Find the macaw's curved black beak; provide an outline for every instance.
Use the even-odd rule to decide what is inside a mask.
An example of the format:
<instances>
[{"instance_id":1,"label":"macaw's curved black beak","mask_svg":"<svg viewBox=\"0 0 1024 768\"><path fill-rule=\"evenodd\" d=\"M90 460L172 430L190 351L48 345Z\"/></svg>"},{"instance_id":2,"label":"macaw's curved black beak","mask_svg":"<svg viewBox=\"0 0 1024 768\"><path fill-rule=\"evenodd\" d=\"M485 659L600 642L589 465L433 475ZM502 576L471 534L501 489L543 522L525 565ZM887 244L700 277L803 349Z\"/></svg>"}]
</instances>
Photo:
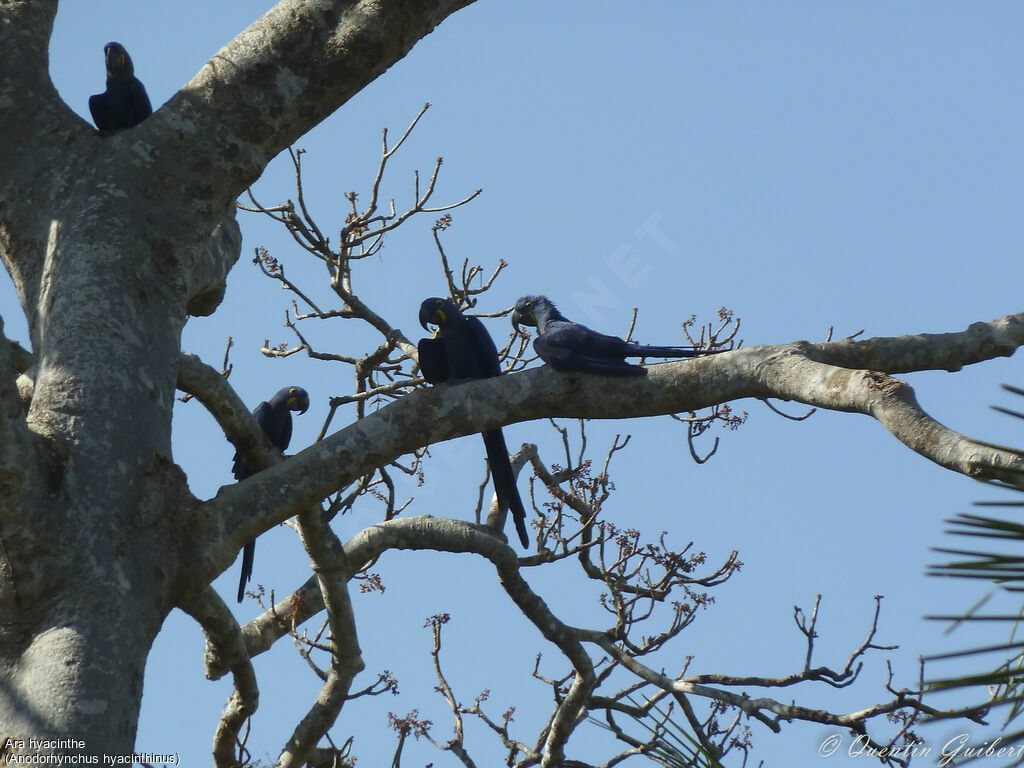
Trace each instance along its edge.
<instances>
[{"instance_id":1,"label":"macaw's curved black beak","mask_svg":"<svg viewBox=\"0 0 1024 768\"><path fill-rule=\"evenodd\" d=\"M124 68L127 62L127 54L123 47L118 44L110 43L105 48L105 61L107 69L112 72L118 71Z\"/></svg>"},{"instance_id":2,"label":"macaw's curved black beak","mask_svg":"<svg viewBox=\"0 0 1024 768\"><path fill-rule=\"evenodd\" d=\"M291 411L296 411L299 415L303 414L308 410L310 403L308 394L301 388L295 387L290 389L290 395L285 402L285 406Z\"/></svg>"},{"instance_id":3,"label":"macaw's curved black beak","mask_svg":"<svg viewBox=\"0 0 1024 768\"><path fill-rule=\"evenodd\" d=\"M533 327L537 326L536 318L532 309L529 309L521 313L518 309L513 309L511 317L511 322L514 329L517 333L521 333L520 325L524 325Z\"/></svg>"},{"instance_id":4,"label":"macaw's curved black beak","mask_svg":"<svg viewBox=\"0 0 1024 768\"><path fill-rule=\"evenodd\" d=\"M426 306L421 306L419 312L419 321L423 329L429 332L432 330L427 325L431 323L437 324L437 321L434 317L434 312Z\"/></svg>"}]
</instances>

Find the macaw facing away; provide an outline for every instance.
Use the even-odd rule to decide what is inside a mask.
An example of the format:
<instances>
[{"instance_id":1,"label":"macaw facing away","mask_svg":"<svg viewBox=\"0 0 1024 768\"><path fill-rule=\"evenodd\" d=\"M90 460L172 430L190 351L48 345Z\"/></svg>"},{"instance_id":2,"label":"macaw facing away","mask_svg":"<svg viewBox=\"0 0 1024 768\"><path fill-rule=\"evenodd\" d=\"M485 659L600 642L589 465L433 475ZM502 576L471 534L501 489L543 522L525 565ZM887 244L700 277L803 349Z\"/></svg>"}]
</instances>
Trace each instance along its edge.
<instances>
[{"instance_id":1,"label":"macaw facing away","mask_svg":"<svg viewBox=\"0 0 1024 768\"><path fill-rule=\"evenodd\" d=\"M451 300L432 297L422 301L419 312L419 321L423 328L429 331L428 323L438 327L437 338L423 338L418 343L420 369L425 379L432 384L494 377L501 374L496 346L479 318L465 316ZM482 434L499 504L502 509L510 510L522 545L527 548L529 542L525 521L525 512L517 487L503 433L498 427Z\"/></svg>"},{"instance_id":2,"label":"macaw facing away","mask_svg":"<svg viewBox=\"0 0 1024 768\"><path fill-rule=\"evenodd\" d=\"M89 100L90 111L97 128L102 132L113 132L133 127L141 122L152 113L151 103L143 85L135 76L132 60L122 45L116 42L110 42L103 48L107 75L105 92L91 96Z\"/></svg>"},{"instance_id":3,"label":"macaw facing away","mask_svg":"<svg viewBox=\"0 0 1024 768\"><path fill-rule=\"evenodd\" d=\"M577 371L616 376L646 375L647 371L645 367L624 362L626 357L678 357L687 358L716 353L724 350L700 350L688 347L639 345L628 342L618 337L599 333L562 315L547 297L531 295L520 298L516 303L511 318L512 325L518 332L520 324L537 327L537 335L534 341L534 348L543 361L559 371Z\"/></svg>"},{"instance_id":4,"label":"macaw facing away","mask_svg":"<svg viewBox=\"0 0 1024 768\"><path fill-rule=\"evenodd\" d=\"M283 452L289 445L292 432L292 422L291 411L305 413L309 406L309 397L306 391L300 387L292 387L281 388L269 401L261 402L253 412L254 417L274 447ZM243 601L245 587L251 576L253 567L255 540L244 545L242 557L242 566L237 597L239 603ZM243 480L253 474L236 450L232 470L236 480Z\"/></svg>"}]
</instances>

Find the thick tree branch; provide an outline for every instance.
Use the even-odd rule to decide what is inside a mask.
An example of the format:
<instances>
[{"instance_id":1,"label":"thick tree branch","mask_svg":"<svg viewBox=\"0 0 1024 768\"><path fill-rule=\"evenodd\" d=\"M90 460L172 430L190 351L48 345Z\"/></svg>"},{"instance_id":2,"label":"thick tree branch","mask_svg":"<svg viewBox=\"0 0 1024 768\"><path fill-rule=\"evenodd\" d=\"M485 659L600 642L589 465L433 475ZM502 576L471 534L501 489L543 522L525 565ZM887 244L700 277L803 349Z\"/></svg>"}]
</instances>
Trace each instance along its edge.
<instances>
[{"instance_id":1,"label":"thick tree branch","mask_svg":"<svg viewBox=\"0 0 1024 768\"><path fill-rule=\"evenodd\" d=\"M7 500L8 504L17 497L26 479L26 473L29 467L33 437L25 421L25 414L15 377L19 346L7 340L3 333L3 321L0 317L0 500Z\"/></svg>"},{"instance_id":2,"label":"thick tree branch","mask_svg":"<svg viewBox=\"0 0 1024 768\"><path fill-rule=\"evenodd\" d=\"M325 513L318 507L299 514L299 529L305 547L312 560L322 595L327 606L331 633L330 638L331 660L327 676L315 703L306 716L297 726L278 760L278 765L284 768L304 765L320 739L334 723L349 693L353 679L365 666L358 643L355 620L348 588L348 581L353 573L345 549L328 525Z\"/></svg>"},{"instance_id":3,"label":"thick tree branch","mask_svg":"<svg viewBox=\"0 0 1024 768\"><path fill-rule=\"evenodd\" d=\"M158 141L164 148L158 176L185 181L178 191L184 204L199 215L209 215L206 204L221 211L259 177L268 161L299 138L408 53L412 46L450 15L473 0L362 0L282 0L220 51L139 130L159 133ZM209 174L210 165L216 164L217 174Z\"/></svg>"},{"instance_id":4,"label":"thick tree branch","mask_svg":"<svg viewBox=\"0 0 1024 768\"><path fill-rule=\"evenodd\" d=\"M32 184L34 201L52 199L58 196L54 186L59 175L57 164L40 159L47 150L63 152L55 157L66 157L70 135L79 131L82 123L61 100L50 79L48 51L58 0L41 0L37 2L0 2L0 90L4 95L0 102L0 118L5 128L0 134L0 198L4 203L0 208L0 256L23 298L23 306L33 313L42 269L42 254L53 212L43 205L18 206L17 201L25 199L28 188ZM47 169L45 175L38 172L45 162Z\"/></svg>"},{"instance_id":5,"label":"thick tree branch","mask_svg":"<svg viewBox=\"0 0 1024 768\"><path fill-rule=\"evenodd\" d=\"M17 1L0 3L0 90L4 95L0 110L5 127L0 144L0 166L7 176L20 155L34 149L28 138L48 134L57 129L57 123L64 127L69 123L70 112L57 95L49 76L49 44L58 4L56 0L39 0L39 2ZM61 112L65 120L53 120Z\"/></svg>"},{"instance_id":6,"label":"thick tree branch","mask_svg":"<svg viewBox=\"0 0 1024 768\"><path fill-rule=\"evenodd\" d=\"M258 471L282 461L280 453L273 447L247 407L222 374L193 354L181 354L179 360L176 387L181 390L192 395L207 409L224 431L228 439L241 454L248 465Z\"/></svg>"},{"instance_id":7,"label":"thick tree branch","mask_svg":"<svg viewBox=\"0 0 1024 768\"><path fill-rule=\"evenodd\" d=\"M1024 468L1024 458L1016 452L972 441L938 424L919 408L908 385L885 375L830 366L807 359L805 342L788 345L752 347L705 358L649 367L649 376L625 379L556 372L546 366L492 379L437 387L410 394L293 456L287 464L260 473L239 486L223 488L212 503L224 517L226 528L243 541L296 514L372 470L422 446L511 423L546 417L599 418L629 418L693 411L744 397L793 399L817 407L870 414L907 445L939 465L975 477L994 477L1002 470ZM961 359L963 334L942 334L921 342L929 365L940 370ZM1012 344L1024 344L1024 316L1016 315L988 324L1005 330L1012 342L990 348L994 355L1010 354ZM265 503L260 514L251 515L257 499ZM883 349L892 340L880 338Z\"/></svg>"},{"instance_id":8,"label":"thick tree branch","mask_svg":"<svg viewBox=\"0 0 1024 768\"><path fill-rule=\"evenodd\" d=\"M325 605L320 588L318 576L314 574L299 588L290 595L245 625L242 629L248 654L252 657L269 650L276 641L324 609ZM218 670L221 675L226 671L226 667Z\"/></svg>"},{"instance_id":9,"label":"thick tree branch","mask_svg":"<svg viewBox=\"0 0 1024 768\"><path fill-rule=\"evenodd\" d=\"M247 654L250 658L266 651L279 639L325 608L317 576L313 574L305 583L291 594L242 627L241 631ZM206 671L208 679L215 680L219 679L232 670L228 660L212 657L208 654Z\"/></svg>"},{"instance_id":10,"label":"thick tree branch","mask_svg":"<svg viewBox=\"0 0 1024 768\"><path fill-rule=\"evenodd\" d=\"M239 733L245 721L258 707L259 693L255 674L238 625L227 606L210 586L201 593L183 602L180 606L200 624L207 638L206 657L207 678L214 679L210 669L224 667L233 671L235 689L230 696L215 733L213 749L214 764L218 768L230 768L238 764L235 747Z\"/></svg>"},{"instance_id":11,"label":"thick tree branch","mask_svg":"<svg viewBox=\"0 0 1024 768\"><path fill-rule=\"evenodd\" d=\"M39 86L50 81L47 70L49 40L58 5L57 0L40 0L36 2L16 1L0 3L0 86L5 94L5 104L22 113L26 118L30 117L38 95L28 84Z\"/></svg>"},{"instance_id":12,"label":"thick tree branch","mask_svg":"<svg viewBox=\"0 0 1024 768\"><path fill-rule=\"evenodd\" d=\"M34 365L35 361L34 355L23 347L16 341L8 339L3 339L10 347L11 358L14 371L19 374L25 373ZM2 318L0 318L0 328L2 328Z\"/></svg>"},{"instance_id":13,"label":"thick tree branch","mask_svg":"<svg viewBox=\"0 0 1024 768\"><path fill-rule=\"evenodd\" d=\"M237 222L235 208L231 205L226 214L211 235L206 245L193 261L188 272L190 283L187 311L192 316L211 316L223 299L226 288L226 274L236 262L241 252L242 237L240 228Z\"/></svg>"},{"instance_id":14,"label":"thick tree branch","mask_svg":"<svg viewBox=\"0 0 1024 768\"><path fill-rule=\"evenodd\" d=\"M875 371L855 370L825 365L794 355L787 362L784 378L778 381L774 395L831 410L861 413L875 418L898 439L916 452L944 467L977 478L1006 476L1006 470L1023 466L1024 455L1011 450L982 445L947 428L930 417L918 404L913 389L906 382Z\"/></svg>"},{"instance_id":15,"label":"thick tree branch","mask_svg":"<svg viewBox=\"0 0 1024 768\"><path fill-rule=\"evenodd\" d=\"M920 334L895 337L882 337L861 341L848 339L806 345L807 358L847 368L866 369L895 374L926 370L939 370L956 371L967 365L1002 356L1011 356L1019 346L1024 335L1024 312L987 322L976 322L963 332L936 334Z\"/></svg>"}]
</instances>

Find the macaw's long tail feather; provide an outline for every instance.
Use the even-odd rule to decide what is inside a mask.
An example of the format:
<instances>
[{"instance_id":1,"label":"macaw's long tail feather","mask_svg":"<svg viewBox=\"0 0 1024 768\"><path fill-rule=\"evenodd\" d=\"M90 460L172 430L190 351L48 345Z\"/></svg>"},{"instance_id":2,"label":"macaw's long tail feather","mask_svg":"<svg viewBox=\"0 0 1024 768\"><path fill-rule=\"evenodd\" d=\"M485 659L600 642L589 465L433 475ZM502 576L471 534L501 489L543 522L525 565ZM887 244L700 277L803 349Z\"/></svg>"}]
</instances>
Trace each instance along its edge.
<instances>
[{"instance_id":1,"label":"macaw's long tail feather","mask_svg":"<svg viewBox=\"0 0 1024 768\"><path fill-rule=\"evenodd\" d=\"M245 545L243 549L242 560L242 566L237 597L237 602L241 603L243 599L247 583L250 579L252 574L254 558L255 543L254 541Z\"/></svg>"},{"instance_id":2,"label":"macaw's long tail feather","mask_svg":"<svg viewBox=\"0 0 1024 768\"><path fill-rule=\"evenodd\" d=\"M525 522L525 511L517 487L508 452L502 431L498 429L482 433L486 452L499 504L510 511L523 547L529 547L529 539Z\"/></svg>"},{"instance_id":3,"label":"macaw's long tail feather","mask_svg":"<svg viewBox=\"0 0 1024 768\"><path fill-rule=\"evenodd\" d=\"M686 358L697 357L720 352L725 350L715 350L697 349L689 347L663 346L637 345L633 345L629 347L629 357L677 357Z\"/></svg>"}]
</instances>

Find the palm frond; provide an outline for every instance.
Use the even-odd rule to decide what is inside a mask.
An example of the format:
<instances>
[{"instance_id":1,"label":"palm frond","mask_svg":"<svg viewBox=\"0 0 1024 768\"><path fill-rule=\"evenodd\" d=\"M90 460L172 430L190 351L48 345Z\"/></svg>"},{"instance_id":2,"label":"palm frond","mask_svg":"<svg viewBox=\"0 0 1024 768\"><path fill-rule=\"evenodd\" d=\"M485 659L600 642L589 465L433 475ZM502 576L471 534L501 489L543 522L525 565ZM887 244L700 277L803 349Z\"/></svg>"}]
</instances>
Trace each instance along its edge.
<instances>
[{"instance_id":1,"label":"palm frond","mask_svg":"<svg viewBox=\"0 0 1024 768\"><path fill-rule=\"evenodd\" d=\"M611 732L619 739L638 749L643 756L665 768L725 768L718 760L688 729L672 718L672 705L664 709L651 699L640 704L630 695L624 698L633 706L619 710L615 714L627 717L647 733L639 737L630 735L616 720L610 709L606 711L607 722L603 721L592 715L588 716L589 721Z\"/></svg>"},{"instance_id":2,"label":"palm frond","mask_svg":"<svg viewBox=\"0 0 1024 768\"><path fill-rule=\"evenodd\" d=\"M942 548L934 551L957 558L951 562L930 566L927 575L988 581L994 587L963 614L926 617L932 620L953 622L952 628L970 621L993 625L992 633L1005 633L1005 641L927 657L925 663L944 660L997 655L996 660L988 659L980 672L951 677L929 680L926 687L932 692L974 688L987 699L983 705L991 710L1005 708L1007 713L1002 726L1004 730L1024 712L1024 640L1018 631L1024 616L1024 603L1014 612L978 613L995 594L1014 594L1024 591L1024 522L985 515L963 513L948 521L952 525L947 534L987 541L1005 550L1000 552L977 549ZM1003 476L1011 479L997 484L1019 494L1024 490L1024 472L1002 468ZM977 502L976 507L1009 508L1024 507L1024 500ZM1024 727L999 736L1001 746L1024 742ZM998 412L1024 419L1024 413L996 406ZM1003 385L1007 391L1024 396L1024 389Z\"/></svg>"}]
</instances>

